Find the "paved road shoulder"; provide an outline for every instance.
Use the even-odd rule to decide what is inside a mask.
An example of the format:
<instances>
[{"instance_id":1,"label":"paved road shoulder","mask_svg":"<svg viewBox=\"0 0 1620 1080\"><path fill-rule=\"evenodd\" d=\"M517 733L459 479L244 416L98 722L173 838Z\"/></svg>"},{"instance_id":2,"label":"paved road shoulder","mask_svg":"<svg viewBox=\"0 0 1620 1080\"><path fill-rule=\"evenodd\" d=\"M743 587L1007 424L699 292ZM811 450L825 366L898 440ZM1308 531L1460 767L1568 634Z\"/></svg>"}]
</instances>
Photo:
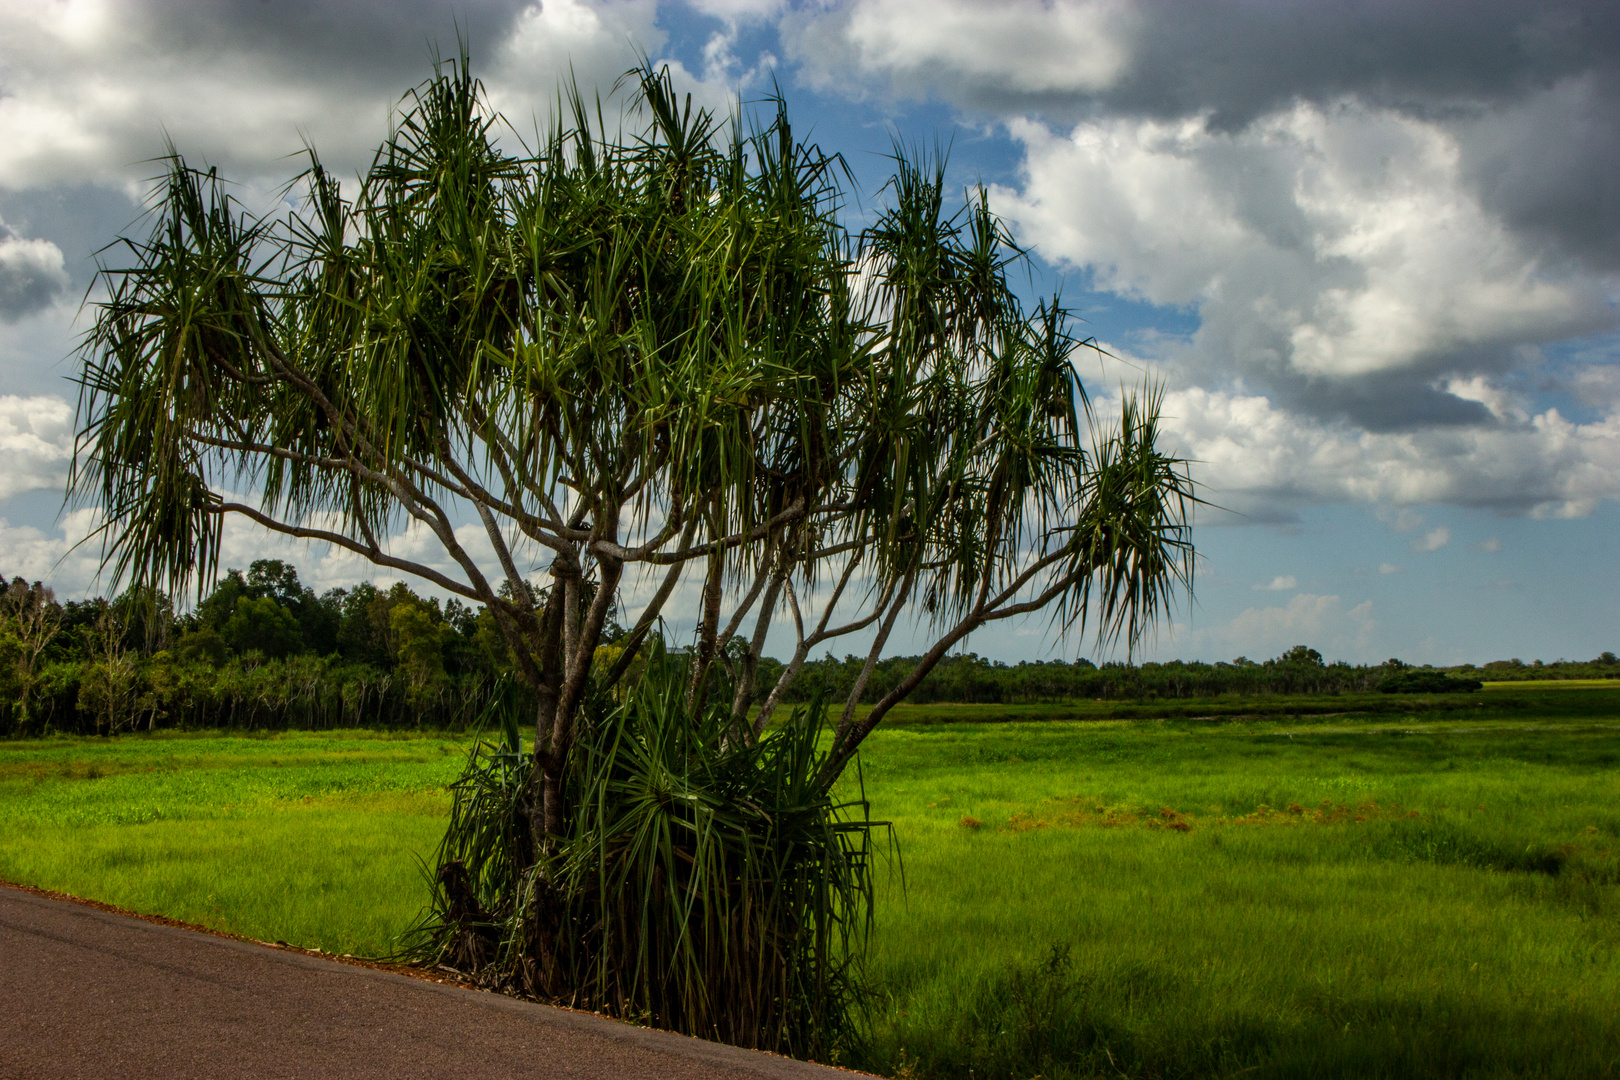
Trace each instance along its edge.
<instances>
[{"instance_id":1,"label":"paved road shoulder","mask_svg":"<svg viewBox=\"0 0 1620 1080\"><path fill-rule=\"evenodd\" d=\"M851 1073L374 969L142 920L0 886L0 1076L11 1078L267 1078L553 1078L572 1080L717 1078L727 1080L831 1080Z\"/></svg>"}]
</instances>

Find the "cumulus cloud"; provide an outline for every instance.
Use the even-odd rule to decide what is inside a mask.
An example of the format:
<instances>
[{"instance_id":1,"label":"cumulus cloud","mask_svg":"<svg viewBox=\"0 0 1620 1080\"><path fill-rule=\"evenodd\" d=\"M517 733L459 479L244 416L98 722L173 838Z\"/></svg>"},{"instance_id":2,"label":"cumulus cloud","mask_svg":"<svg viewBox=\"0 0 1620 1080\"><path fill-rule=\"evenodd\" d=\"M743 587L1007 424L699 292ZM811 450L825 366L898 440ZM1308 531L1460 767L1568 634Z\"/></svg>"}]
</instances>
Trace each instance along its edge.
<instances>
[{"instance_id":1,"label":"cumulus cloud","mask_svg":"<svg viewBox=\"0 0 1620 1080\"><path fill-rule=\"evenodd\" d=\"M1620 76L1612 52L1605 66L1560 79L1498 109L1482 110L1450 126L1457 136L1463 176L1480 195L1483 205L1514 229L1591 268L1611 274L1620 270L1620 209L1614 196L1616 175L1620 173L1620 129L1612 120L1620 106ZM1607 8L1610 19L1618 8Z\"/></svg>"},{"instance_id":2,"label":"cumulus cloud","mask_svg":"<svg viewBox=\"0 0 1620 1080\"><path fill-rule=\"evenodd\" d=\"M263 167L299 149L301 129L342 163L361 152L361 128L371 137L385 129L388 101L374 81L376 48L357 51L353 61L326 69L275 47L291 21L266 18L268 6L147 5L79 1L62 4L22 3L6 5L0 19L5 94L0 100L0 138L9 150L0 160L0 185L13 188L88 180L114 185L127 182L132 166L162 153L165 132L185 151L208 158L234 174ZM309 48L317 54L342 34L310 35ZM264 48L253 48L254 29L263 32Z\"/></svg>"},{"instance_id":3,"label":"cumulus cloud","mask_svg":"<svg viewBox=\"0 0 1620 1080\"><path fill-rule=\"evenodd\" d=\"M598 89L606 99L613 83L637 61L637 47L655 54L666 38L656 21L657 7L655 0L610 0L604 4L583 0L549 0L545 3L525 5L513 20L506 35L495 48L487 78L494 105L518 128L533 115L545 123L554 107L559 85L572 77L588 97Z\"/></svg>"},{"instance_id":4,"label":"cumulus cloud","mask_svg":"<svg viewBox=\"0 0 1620 1080\"><path fill-rule=\"evenodd\" d=\"M846 93L885 92L942 98L980 115L1042 117L1060 124L1098 115L1171 120L1205 116L1216 129L1233 132L1302 102L1321 106L1346 97L1420 117L1441 118L1460 136L1465 171L1492 207L1518 227L1539 231L1570 251L1612 268L1620 257L1620 210L1613 198L1612 178L1620 169L1620 132L1610 119L1620 107L1619 7L1601 0L1496 0L1459 6L1386 2L1349 5L1290 0L1261 5L1239 0L1214 0L1192 5L1169 0L1020 0L853 0L843 4L812 5L786 20L783 36L809 82Z\"/></svg>"},{"instance_id":5,"label":"cumulus cloud","mask_svg":"<svg viewBox=\"0 0 1620 1080\"><path fill-rule=\"evenodd\" d=\"M941 92L962 102L1009 105L1061 95L1095 93L1114 85L1125 72L1129 57L1127 37L1138 23L1131 5L1114 0L1044 3L1033 0L987 3L922 0L858 0L852 4L791 19L786 26L793 56L805 62L807 77L825 86L852 72L883 79L899 92L921 95Z\"/></svg>"},{"instance_id":6,"label":"cumulus cloud","mask_svg":"<svg viewBox=\"0 0 1620 1080\"><path fill-rule=\"evenodd\" d=\"M1412 551L1422 553L1434 552L1443 548L1449 544L1450 538L1450 531L1448 527L1440 526L1428 531L1420 538L1409 544Z\"/></svg>"},{"instance_id":7,"label":"cumulus cloud","mask_svg":"<svg viewBox=\"0 0 1620 1080\"><path fill-rule=\"evenodd\" d=\"M1096 287L1162 305L1197 306L1203 321L1189 348L1168 355L1194 378L1243 378L1299 408L1382 427L1490 418L1486 402L1432 384L1447 377L1512 368L1524 347L1612 328L1618 321L1607 282L1551 263L1488 212L1462 179L1456 139L1435 123L1347 100L1326 107L1301 103L1233 133L1214 128L1206 116L1175 121L1116 118L1088 121L1061 135L1032 120L1012 120L1011 129L1026 151L1022 186L995 191L996 204L1049 259L1091 270Z\"/></svg>"},{"instance_id":8,"label":"cumulus cloud","mask_svg":"<svg viewBox=\"0 0 1620 1080\"><path fill-rule=\"evenodd\" d=\"M1328 5L1299 0L1263 5L1227 0L1188 5L1170 0L931 0L853 0L842 4L812 5L787 25L795 55L816 78L850 70L892 82L897 90L932 94L968 107L1055 111L1100 105L1113 110L1170 116L1213 107L1230 127L1299 98L1320 99L1354 90L1384 101L1429 105L1506 99L1613 62L1606 45L1620 28L1614 8L1597 0L1495 0L1461 7L1388 3ZM968 28L1011 48L974 56L970 40L950 39L936 27ZM1021 70L1025 56L1044 58L1065 53L1073 59L1067 72L1055 63L1033 75Z\"/></svg>"},{"instance_id":9,"label":"cumulus cloud","mask_svg":"<svg viewBox=\"0 0 1620 1080\"><path fill-rule=\"evenodd\" d=\"M1034 250L1104 291L1198 313L1200 327L1187 338L1128 342L1169 384L1167 428L1218 502L1263 521L1285 519L1309 502L1357 500L1398 507L1438 501L1550 516L1579 516L1620 491L1620 379L1615 338L1605 337L1556 377L1581 406L1572 417L1519 394L1549 343L1620 327L1620 126L1620 9L1613 4L1495 0L1474 5L1178 3L1161 0L860 0L789 5L782 0L689 0L689 9L719 21L696 71L675 72L703 104L724 108L734 87L764 78L770 55L737 56L740 29L775 19L802 79L842 93L941 97L1010 133L1023 161L1021 179L993 196ZM427 75L430 38L451 49L459 22L494 100L518 127L549 112L561 77L605 88L645 49L655 57L667 42L657 0L470 0L451 23L436 0L402 0L381 20L371 3L220 5L197 0L19 0L0 7L0 186L37 192L64 183L130 188L169 134L184 151L267 193L307 138L342 172L364 165L403 89ZM63 249L75 261L98 243L51 231L49 240L0 236L0 320L14 320L63 294ZM9 334L0 338L4 361L22 353ZM30 346L38 366L64 353Z\"/></svg>"},{"instance_id":10,"label":"cumulus cloud","mask_svg":"<svg viewBox=\"0 0 1620 1080\"><path fill-rule=\"evenodd\" d=\"M688 6L702 13L732 23L764 20L779 14L786 8L786 0L688 0Z\"/></svg>"},{"instance_id":11,"label":"cumulus cloud","mask_svg":"<svg viewBox=\"0 0 1620 1080\"><path fill-rule=\"evenodd\" d=\"M97 579L99 557L91 544L82 543L101 523L101 515L97 509L82 509L66 515L51 532L29 525L12 525L5 517L0 517L0 576L7 580L20 576L30 581L44 581L56 589L61 599L81 597L92 590Z\"/></svg>"},{"instance_id":12,"label":"cumulus cloud","mask_svg":"<svg viewBox=\"0 0 1620 1080\"><path fill-rule=\"evenodd\" d=\"M237 179L287 176L288 158L311 142L342 175L365 166L404 90L428 76L434 49L453 57L460 27L494 99L520 126L532 113L544 116L569 72L588 91L607 87L637 60L637 48L656 56L666 37L657 24L657 0L471 0L451 12L435 0L407 0L382 10L361 2L299 6L171 0L119 3L108 0L22 0L0 6L0 164L0 188L89 182L118 186L152 173L167 136L188 156L206 160Z\"/></svg>"},{"instance_id":13,"label":"cumulus cloud","mask_svg":"<svg viewBox=\"0 0 1620 1080\"><path fill-rule=\"evenodd\" d=\"M69 280L62 251L56 244L44 239L25 239L0 221L0 321L13 322L53 305L68 288Z\"/></svg>"},{"instance_id":14,"label":"cumulus cloud","mask_svg":"<svg viewBox=\"0 0 1620 1080\"><path fill-rule=\"evenodd\" d=\"M1494 537L1489 537L1474 546L1473 550L1484 553L1495 553L1502 551L1502 546L1498 538Z\"/></svg>"},{"instance_id":15,"label":"cumulus cloud","mask_svg":"<svg viewBox=\"0 0 1620 1080\"><path fill-rule=\"evenodd\" d=\"M44 489L63 489L73 453L74 432L72 407L60 397L48 396L24 397L0 394L0 501L30 491Z\"/></svg>"},{"instance_id":16,"label":"cumulus cloud","mask_svg":"<svg viewBox=\"0 0 1620 1080\"><path fill-rule=\"evenodd\" d=\"M1021 180L994 190L995 204L1034 250L1102 291L1198 314L1198 329L1186 339L1144 338L1135 349L1178 389L1204 388L1206 405L1264 408L1272 433L1291 428L1290 449L1238 437L1222 467L1241 490L1269 473L1277 500L1249 499L1248 513L1286 517L1291 502L1336 499L1435 500L1579 516L1620 486L1605 450L1620 404L1614 337L1558 377L1600 417L1580 424L1514 397L1548 344L1620 329L1620 127L1620 8L1602 2L1505 0L1472 5L1172 3L1167 0L1063 0L1011 3L854 0L806 9L786 19L785 37L807 80L837 92L941 98L1002 126L1022 150ZM1304 464L1267 456L1303 449Z\"/></svg>"},{"instance_id":17,"label":"cumulus cloud","mask_svg":"<svg viewBox=\"0 0 1620 1080\"><path fill-rule=\"evenodd\" d=\"M1396 532L1412 532L1424 524L1424 516L1408 507L1386 507L1378 507L1377 517Z\"/></svg>"},{"instance_id":18,"label":"cumulus cloud","mask_svg":"<svg viewBox=\"0 0 1620 1080\"><path fill-rule=\"evenodd\" d=\"M1164 446L1192 460L1192 473L1213 503L1260 520L1285 520L1303 506L1326 502L1362 502L1407 507L1427 503L1445 503L1544 516L1585 516L1602 500L1620 498L1620 412L1585 423L1571 421L1553 407L1514 423L1439 426L1399 432L1366 431L1346 422L1317 422L1281 407L1264 396L1193 387L1165 393ZM1389 517L1393 525L1416 528L1422 517L1402 518L1398 509Z\"/></svg>"},{"instance_id":19,"label":"cumulus cloud","mask_svg":"<svg viewBox=\"0 0 1620 1080\"><path fill-rule=\"evenodd\" d=\"M1378 572L1382 575L1386 575L1395 574L1401 572L1402 568L1398 565L1387 563L1382 563L1378 568Z\"/></svg>"},{"instance_id":20,"label":"cumulus cloud","mask_svg":"<svg viewBox=\"0 0 1620 1080\"><path fill-rule=\"evenodd\" d=\"M1297 578L1292 575L1278 575L1271 582L1263 584L1255 584L1252 588L1257 591L1290 591L1297 588Z\"/></svg>"}]
</instances>

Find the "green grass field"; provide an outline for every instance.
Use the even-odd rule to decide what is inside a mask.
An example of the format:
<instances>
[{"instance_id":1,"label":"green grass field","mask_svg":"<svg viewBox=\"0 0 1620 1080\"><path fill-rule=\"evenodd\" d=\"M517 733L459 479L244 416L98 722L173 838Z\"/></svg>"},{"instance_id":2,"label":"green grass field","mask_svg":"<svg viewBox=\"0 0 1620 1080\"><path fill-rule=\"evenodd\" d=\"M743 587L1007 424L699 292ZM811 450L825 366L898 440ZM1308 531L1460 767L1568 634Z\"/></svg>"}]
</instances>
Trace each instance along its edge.
<instances>
[{"instance_id":1,"label":"green grass field","mask_svg":"<svg viewBox=\"0 0 1620 1080\"><path fill-rule=\"evenodd\" d=\"M1409 700L1409 713L1211 720L1037 720L996 707L913 707L863 753L863 778L876 815L895 823L900 855L887 871L869 971L874 988L869 1044L856 1063L897 1077L1187 1077L1614 1076L1620 1065L1620 695L1608 688L1563 688L1545 695L1519 688L1448 706ZM167 736L0 744L0 876L246 934L341 952L380 953L417 915L423 888L415 858L431 853L465 742L451 737L386 737L354 732L250 738Z\"/></svg>"},{"instance_id":2,"label":"green grass field","mask_svg":"<svg viewBox=\"0 0 1620 1080\"><path fill-rule=\"evenodd\" d=\"M1487 681L1483 683L1483 689L1489 691L1511 691L1569 689L1620 689L1620 679L1597 679L1591 679L1495 681Z\"/></svg>"},{"instance_id":3,"label":"green grass field","mask_svg":"<svg viewBox=\"0 0 1620 1080\"><path fill-rule=\"evenodd\" d=\"M868 757L865 776L877 807L897 820L908 889L886 896L873 967L888 996L875 1024L870 1064L884 1072L937 1076L1608 1076L1620 1068L1620 803L1620 725L1614 722L1318 723L960 725L892 730Z\"/></svg>"},{"instance_id":4,"label":"green grass field","mask_svg":"<svg viewBox=\"0 0 1620 1080\"><path fill-rule=\"evenodd\" d=\"M265 940L281 940L338 953L382 955L421 908L424 886L416 859L432 855L450 802L444 788L464 762L465 740L434 737L392 737L363 732L258 737L174 735L0 743L0 810L7 824L0 834L0 877Z\"/></svg>"}]
</instances>

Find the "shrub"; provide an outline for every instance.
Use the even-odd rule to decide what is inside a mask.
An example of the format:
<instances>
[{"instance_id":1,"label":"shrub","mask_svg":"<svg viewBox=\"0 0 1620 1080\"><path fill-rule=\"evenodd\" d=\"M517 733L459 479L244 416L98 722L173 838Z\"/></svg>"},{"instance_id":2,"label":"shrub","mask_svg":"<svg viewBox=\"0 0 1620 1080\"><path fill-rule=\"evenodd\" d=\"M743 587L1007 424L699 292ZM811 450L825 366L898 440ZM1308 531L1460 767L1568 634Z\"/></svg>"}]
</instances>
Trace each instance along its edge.
<instances>
[{"instance_id":1,"label":"shrub","mask_svg":"<svg viewBox=\"0 0 1620 1080\"><path fill-rule=\"evenodd\" d=\"M1382 693L1462 693L1478 691L1483 687L1479 680L1454 678L1438 671L1409 669L1386 676L1376 688Z\"/></svg>"},{"instance_id":2,"label":"shrub","mask_svg":"<svg viewBox=\"0 0 1620 1080\"><path fill-rule=\"evenodd\" d=\"M437 856L432 905L407 956L467 972L486 985L733 1044L826 1060L850 1041L858 995L855 961L872 919L872 830L865 799L836 803L818 777L827 757L818 747L824 710L814 702L751 743L733 727L729 696L718 695L694 717L687 704L683 664L655 663L621 703L604 693L592 704L570 778L572 814L566 836L550 837L536 851L527 783L532 765L519 740L518 709L499 709L505 734L499 744L479 743L455 787L451 824Z\"/></svg>"}]
</instances>

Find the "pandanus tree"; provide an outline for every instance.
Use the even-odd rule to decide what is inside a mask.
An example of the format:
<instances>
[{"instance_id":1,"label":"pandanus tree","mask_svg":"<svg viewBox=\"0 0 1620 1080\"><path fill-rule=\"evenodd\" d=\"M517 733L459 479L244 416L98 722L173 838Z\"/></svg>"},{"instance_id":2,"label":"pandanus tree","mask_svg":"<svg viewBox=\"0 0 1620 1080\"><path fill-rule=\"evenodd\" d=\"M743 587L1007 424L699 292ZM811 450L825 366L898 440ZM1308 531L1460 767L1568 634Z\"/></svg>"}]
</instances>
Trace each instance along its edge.
<instances>
[{"instance_id":1,"label":"pandanus tree","mask_svg":"<svg viewBox=\"0 0 1620 1080\"><path fill-rule=\"evenodd\" d=\"M779 725L778 707L812 651L858 634L867 665L823 737L801 744L795 781L823 803L867 736L952 648L986 625L1037 613L1134 642L1190 575L1189 484L1181 464L1157 449L1157 399L1130 400L1105 422L1094 413L1075 371L1072 320L1056 299L1027 308L1008 282L1020 253L981 195L952 210L941 165L897 151L882 211L858 234L842 225L842 161L794 137L783 105L760 123L722 122L678 97L664 71L633 71L625 120L614 130L575 93L559 101L561 120L534 148L512 154L463 59L412 92L368 172L345 191L311 153L301 210L273 219L244 212L215 176L174 157L153 198L151 235L126 241L83 349L78 497L105 512L104 559L116 575L177 590L215 574L223 519L234 514L279 534L333 545L492 611L535 723L531 749L507 761L520 869L544 863L601 810L579 778L601 764L604 709L634 699L667 615L696 616L695 640L650 710L708 732L711 754L753 754ZM898 629L928 626L934 641L900 685L862 713L868 674ZM762 650L779 624L794 646L774 685L758 685ZM434 558L406 556L387 540L405 522L439 549ZM615 649L599 648L617 604L629 626Z\"/></svg>"}]
</instances>

